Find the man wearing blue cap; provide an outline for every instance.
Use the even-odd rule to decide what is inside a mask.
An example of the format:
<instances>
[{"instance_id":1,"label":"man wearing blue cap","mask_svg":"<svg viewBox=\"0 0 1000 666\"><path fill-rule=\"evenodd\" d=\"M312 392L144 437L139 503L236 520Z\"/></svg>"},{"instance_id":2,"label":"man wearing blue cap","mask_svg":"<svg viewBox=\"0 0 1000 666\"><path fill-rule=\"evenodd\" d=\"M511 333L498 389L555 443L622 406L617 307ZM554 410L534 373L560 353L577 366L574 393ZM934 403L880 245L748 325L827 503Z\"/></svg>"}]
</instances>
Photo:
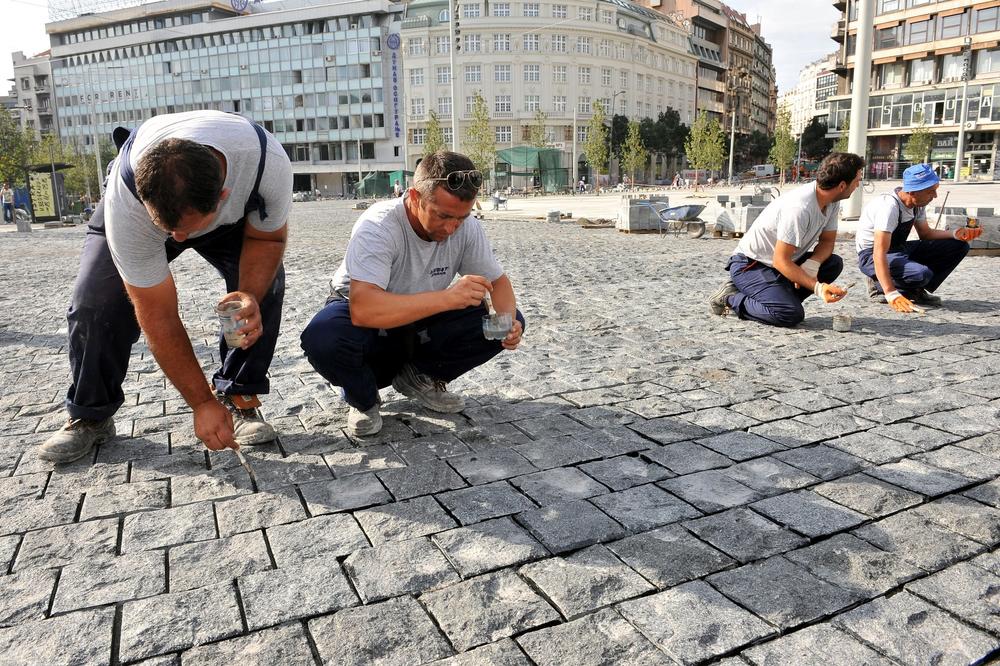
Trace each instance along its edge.
<instances>
[{"instance_id":1,"label":"man wearing blue cap","mask_svg":"<svg viewBox=\"0 0 1000 666\"><path fill-rule=\"evenodd\" d=\"M933 294L969 251L968 242L981 235L981 229L960 228L953 231L931 229L927 223L925 207L936 197L940 179L928 164L918 164L904 170L902 187L877 197L864 206L860 217L856 239L859 268L867 278L869 295L872 301L887 303L897 312L913 312L913 304L932 306L941 305L941 298ZM917 232L920 240L907 241L913 227Z\"/></svg>"}]
</instances>

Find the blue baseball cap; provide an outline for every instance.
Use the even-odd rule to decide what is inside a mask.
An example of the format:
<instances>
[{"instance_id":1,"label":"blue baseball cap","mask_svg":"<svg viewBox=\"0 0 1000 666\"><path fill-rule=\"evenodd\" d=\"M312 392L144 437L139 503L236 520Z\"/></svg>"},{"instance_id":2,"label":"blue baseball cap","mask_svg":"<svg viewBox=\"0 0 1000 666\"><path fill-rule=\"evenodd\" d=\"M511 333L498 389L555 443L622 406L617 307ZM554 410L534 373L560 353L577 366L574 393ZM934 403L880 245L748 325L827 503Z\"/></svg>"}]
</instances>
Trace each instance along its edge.
<instances>
[{"instance_id":1,"label":"blue baseball cap","mask_svg":"<svg viewBox=\"0 0 1000 666\"><path fill-rule=\"evenodd\" d=\"M905 192L914 192L930 188L936 185L941 181L932 168L928 164L924 163L911 166L904 171L903 176L903 185L902 190Z\"/></svg>"}]
</instances>

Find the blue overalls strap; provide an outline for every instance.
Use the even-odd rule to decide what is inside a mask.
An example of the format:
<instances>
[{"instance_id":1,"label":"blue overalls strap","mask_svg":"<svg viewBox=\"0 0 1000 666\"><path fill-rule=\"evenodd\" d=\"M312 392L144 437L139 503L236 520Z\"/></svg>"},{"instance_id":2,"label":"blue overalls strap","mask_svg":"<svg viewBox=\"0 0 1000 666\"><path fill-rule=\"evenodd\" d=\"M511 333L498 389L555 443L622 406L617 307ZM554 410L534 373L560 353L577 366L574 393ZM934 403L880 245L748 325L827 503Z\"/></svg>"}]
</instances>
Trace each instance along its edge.
<instances>
[{"instance_id":1,"label":"blue overalls strap","mask_svg":"<svg viewBox=\"0 0 1000 666\"><path fill-rule=\"evenodd\" d=\"M255 183L246 203L244 211L244 217L252 211L256 210L261 221L265 220L267 216L264 200L259 193L259 188L262 178L265 166L267 145L267 137L265 132L261 126L254 122L250 121L256 132L260 143L260 155Z\"/></svg>"},{"instance_id":2,"label":"blue overalls strap","mask_svg":"<svg viewBox=\"0 0 1000 666\"><path fill-rule=\"evenodd\" d=\"M913 218L908 222L904 224L902 220L902 205L898 197L890 194L885 194L882 196L890 196L897 209L897 225L891 235L889 252L897 252L901 251L905 248L905 244L915 221L919 208L913 209Z\"/></svg>"},{"instance_id":3,"label":"blue overalls strap","mask_svg":"<svg viewBox=\"0 0 1000 666\"><path fill-rule=\"evenodd\" d=\"M123 142L119 148L117 159L119 163L119 170L123 181L127 187L137 200L141 200L138 195L135 183L135 174L130 162L130 153L134 138L137 132L134 130L129 133L128 138Z\"/></svg>"}]
</instances>

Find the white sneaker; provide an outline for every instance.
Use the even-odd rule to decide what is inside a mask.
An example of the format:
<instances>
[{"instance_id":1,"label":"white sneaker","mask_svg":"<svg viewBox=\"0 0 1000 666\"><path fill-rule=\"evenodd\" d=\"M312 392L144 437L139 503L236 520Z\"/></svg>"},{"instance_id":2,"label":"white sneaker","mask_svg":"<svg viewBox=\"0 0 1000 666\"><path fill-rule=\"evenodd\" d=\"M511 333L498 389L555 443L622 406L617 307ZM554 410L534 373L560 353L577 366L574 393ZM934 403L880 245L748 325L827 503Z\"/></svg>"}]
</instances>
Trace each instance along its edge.
<instances>
[{"instance_id":1,"label":"white sneaker","mask_svg":"<svg viewBox=\"0 0 1000 666\"><path fill-rule=\"evenodd\" d=\"M464 399L461 395L447 391L447 385L444 381L435 379L419 372L410 364L405 364L391 384L397 391L417 401L430 410L442 413L456 413L464 409Z\"/></svg>"},{"instance_id":2,"label":"white sneaker","mask_svg":"<svg viewBox=\"0 0 1000 666\"><path fill-rule=\"evenodd\" d=\"M347 430L352 436L362 437L374 435L380 432L383 423L380 411L380 404L376 403L373 407L365 411L360 410L352 406L349 410L347 421Z\"/></svg>"}]
</instances>

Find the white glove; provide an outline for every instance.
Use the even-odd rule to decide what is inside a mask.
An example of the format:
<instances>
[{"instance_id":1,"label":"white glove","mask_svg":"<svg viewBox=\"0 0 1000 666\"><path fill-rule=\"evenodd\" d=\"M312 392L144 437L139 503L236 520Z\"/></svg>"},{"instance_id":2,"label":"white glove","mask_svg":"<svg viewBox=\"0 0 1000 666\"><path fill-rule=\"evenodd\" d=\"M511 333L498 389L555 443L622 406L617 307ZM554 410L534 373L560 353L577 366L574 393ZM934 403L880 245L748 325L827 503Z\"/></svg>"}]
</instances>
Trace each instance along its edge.
<instances>
[{"instance_id":1,"label":"white glove","mask_svg":"<svg viewBox=\"0 0 1000 666\"><path fill-rule=\"evenodd\" d=\"M903 296L896 290L895 290L885 293L885 296L887 303L891 304L897 299Z\"/></svg>"},{"instance_id":2,"label":"white glove","mask_svg":"<svg viewBox=\"0 0 1000 666\"><path fill-rule=\"evenodd\" d=\"M821 266L820 262L816 261L812 259L807 259L809 260L804 261L801 267L807 275L814 279L818 276L818 272Z\"/></svg>"}]
</instances>

